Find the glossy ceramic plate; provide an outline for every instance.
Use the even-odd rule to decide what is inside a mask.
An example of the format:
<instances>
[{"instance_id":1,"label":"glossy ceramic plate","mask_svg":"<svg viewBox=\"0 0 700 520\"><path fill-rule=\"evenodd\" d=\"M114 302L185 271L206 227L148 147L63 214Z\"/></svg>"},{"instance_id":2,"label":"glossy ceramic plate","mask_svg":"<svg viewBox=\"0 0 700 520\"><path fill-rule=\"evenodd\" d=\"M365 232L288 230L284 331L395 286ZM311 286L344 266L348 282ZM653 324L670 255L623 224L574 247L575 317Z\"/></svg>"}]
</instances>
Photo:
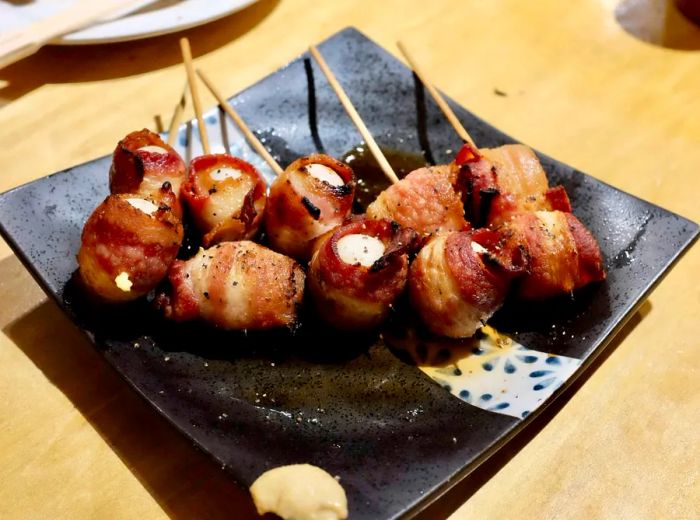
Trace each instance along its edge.
<instances>
[{"instance_id":1,"label":"glossy ceramic plate","mask_svg":"<svg viewBox=\"0 0 700 520\"><path fill-rule=\"evenodd\" d=\"M566 165L540 155L551 182L565 185L577 214L599 239L609 273L607 281L577 294L575 298L523 308L509 302L492 323L524 346L490 351L482 340L463 362L472 367L473 379L449 379L468 367L445 366L429 375L401 359L374 337L354 337L325 330L306 322L298 334L272 333L249 335L218 332L202 326L165 324L145 301L106 313L85 305L70 283L84 220L107 193L109 157L86 163L20 187L0 196L1 232L44 289L89 336L108 361L146 399L186 435L223 465L241 485L247 486L264 471L278 465L309 462L339 476L348 495L351 518L390 518L417 512L483 462L534 417L591 363L684 251L698 236L697 224L620 191ZM394 157L423 150L423 157L436 162L449 162L461 142L403 64L358 32L348 28L319 46L380 144L397 152ZM305 55L231 99L236 107L283 165L302 155L322 151L338 157L362 155L359 136L326 81ZM215 151L227 150L257 163L269 178L272 174L256 157L233 126L214 109L206 116ZM514 141L454 103L453 107L481 147L494 146ZM196 130L189 123L180 132L180 144L186 157L199 152ZM519 392L529 395L523 404Z\"/></svg>"},{"instance_id":2,"label":"glossy ceramic plate","mask_svg":"<svg viewBox=\"0 0 700 520\"><path fill-rule=\"evenodd\" d=\"M104 21L65 35L51 42L60 45L81 45L110 43L140 39L180 31L216 20L240 10L255 2L254 0L156 0L143 2L144 6L137 4L135 9L124 16ZM29 2L0 2L0 32L14 29L49 16L64 8L70 3L65 0L36 0Z\"/></svg>"}]
</instances>

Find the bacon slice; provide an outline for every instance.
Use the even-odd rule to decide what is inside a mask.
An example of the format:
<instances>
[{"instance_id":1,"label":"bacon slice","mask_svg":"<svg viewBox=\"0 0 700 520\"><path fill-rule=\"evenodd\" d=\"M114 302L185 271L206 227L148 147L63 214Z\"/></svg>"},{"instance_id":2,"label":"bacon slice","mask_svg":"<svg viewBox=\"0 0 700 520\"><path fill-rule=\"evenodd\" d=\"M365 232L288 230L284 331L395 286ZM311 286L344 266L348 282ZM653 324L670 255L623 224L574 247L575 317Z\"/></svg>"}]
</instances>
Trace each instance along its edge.
<instances>
[{"instance_id":1,"label":"bacon slice","mask_svg":"<svg viewBox=\"0 0 700 520\"><path fill-rule=\"evenodd\" d=\"M412 306L418 313L429 330L438 335L456 338L470 338L493 314L503 303L512 279L522 271L523 259L517 255L507 256L496 250L501 238L492 231L484 229L467 232L457 232L436 235L425 245L411 265L409 277L409 293Z\"/></svg>"},{"instance_id":2,"label":"bacon slice","mask_svg":"<svg viewBox=\"0 0 700 520\"><path fill-rule=\"evenodd\" d=\"M546 175L537 157L529 147L519 144L506 145L491 149L481 149L478 153L467 143L457 154L450 177L456 190L461 194L469 219L475 226L496 225L508 219L510 215L526 211L555 210L571 212L571 206L566 192L561 185L550 189Z\"/></svg>"},{"instance_id":3,"label":"bacon slice","mask_svg":"<svg viewBox=\"0 0 700 520\"><path fill-rule=\"evenodd\" d=\"M570 293L590 283L604 280L606 276L603 259L598 245L594 237L573 214L559 211L539 211L517 214L505 223L500 229L506 239L507 247L521 246L526 253L528 265L528 273L520 279L516 289L521 298L539 300Z\"/></svg>"},{"instance_id":4,"label":"bacon slice","mask_svg":"<svg viewBox=\"0 0 700 520\"><path fill-rule=\"evenodd\" d=\"M271 184L265 220L265 228L271 248L300 260L308 260L312 255L314 242L318 237L340 225L351 212L355 186L354 175L350 167L326 155L316 154L298 159L289 165L281 175ZM322 169L328 169L337 176L338 181L334 184L311 174L318 168L320 164Z\"/></svg>"},{"instance_id":5,"label":"bacon slice","mask_svg":"<svg viewBox=\"0 0 700 520\"><path fill-rule=\"evenodd\" d=\"M318 315L325 321L337 328L349 330L364 330L376 327L386 318L395 300L404 290L408 273L408 251L416 237L415 233L387 220L373 220L358 218L343 225L322 240L310 263L308 281L308 288ZM354 246L365 251L344 251ZM343 244L347 240L355 241L349 245ZM375 248L368 255L367 248Z\"/></svg>"},{"instance_id":6,"label":"bacon slice","mask_svg":"<svg viewBox=\"0 0 700 520\"><path fill-rule=\"evenodd\" d=\"M202 249L188 261L176 261L170 269L169 278L172 289L170 295L162 294L157 301L167 318L177 321L184 321L200 319L226 330L267 329L294 325L297 320L297 312L302 303L305 275L299 264L287 257L250 241L221 243L209 249Z\"/></svg>"},{"instance_id":7,"label":"bacon slice","mask_svg":"<svg viewBox=\"0 0 700 520\"><path fill-rule=\"evenodd\" d=\"M176 200L171 188L164 187L156 198L144 198L138 194L122 194L110 195L94 211L85 224L82 234L82 243L78 254L79 274L84 286L97 297L108 302L119 302L133 300L144 295L155 287L166 275L169 267L175 259L183 238L183 228L179 217L175 215L172 208Z\"/></svg>"},{"instance_id":8,"label":"bacon slice","mask_svg":"<svg viewBox=\"0 0 700 520\"><path fill-rule=\"evenodd\" d=\"M265 180L254 166L241 159L226 154L213 154L198 157L191 161L187 179L181 188L181 194L203 237L202 242L205 248L223 241L232 241L252 238L257 234L262 223L267 199Z\"/></svg>"},{"instance_id":9,"label":"bacon slice","mask_svg":"<svg viewBox=\"0 0 700 520\"><path fill-rule=\"evenodd\" d=\"M175 150L161 139L159 135L148 130L144 129L129 134L119 142L113 153L113 158L109 173L110 193L128 193L137 194L148 197L158 192L164 183L168 182L178 199L180 187L185 178L186 166L183 160ZM179 199L173 206L178 213L181 209Z\"/></svg>"},{"instance_id":10,"label":"bacon slice","mask_svg":"<svg viewBox=\"0 0 700 520\"><path fill-rule=\"evenodd\" d=\"M366 213L369 218L394 220L401 225L413 229L422 235L465 230L470 227L464 217L464 209L459 197L450 183L450 166L436 166L417 169L381 193L368 207Z\"/></svg>"}]
</instances>

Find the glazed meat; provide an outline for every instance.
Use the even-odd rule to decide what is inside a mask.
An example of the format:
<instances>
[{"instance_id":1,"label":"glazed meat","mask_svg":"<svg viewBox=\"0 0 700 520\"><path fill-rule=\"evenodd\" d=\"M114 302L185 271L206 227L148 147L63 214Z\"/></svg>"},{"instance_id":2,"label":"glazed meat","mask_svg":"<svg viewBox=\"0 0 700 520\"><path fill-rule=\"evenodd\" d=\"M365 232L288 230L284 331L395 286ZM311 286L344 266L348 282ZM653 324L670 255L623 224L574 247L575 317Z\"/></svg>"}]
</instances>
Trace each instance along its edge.
<instances>
[{"instance_id":1,"label":"glazed meat","mask_svg":"<svg viewBox=\"0 0 700 520\"><path fill-rule=\"evenodd\" d=\"M464 217L464 209L459 197L450 183L448 166L425 167L414 171L384 191L367 208L366 215L372 219L389 219L397 222L402 226L410 228L423 235L466 230L469 226Z\"/></svg>"},{"instance_id":2,"label":"glazed meat","mask_svg":"<svg viewBox=\"0 0 700 520\"><path fill-rule=\"evenodd\" d=\"M597 242L590 232L573 214L559 211L539 211L518 214L514 216L500 228L505 239L504 248L519 247L524 250L527 258L528 272L517 283L516 291L521 298L539 300L570 293L590 283L604 280L606 276L603 259Z\"/></svg>"},{"instance_id":3,"label":"glazed meat","mask_svg":"<svg viewBox=\"0 0 700 520\"><path fill-rule=\"evenodd\" d=\"M393 303L405 288L408 272L408 251L416 237L415 233L387 220L372 220L359 218L345 224L331 233L322 240L310 263L308 279L308 289L318 315L325 321L337 328L351 330L375 328L386 318Z\"/></svg>"},{"instance_id":4,"label":"glazed meat","mask_svg":"<svg viewBox=\"0 0 700 520\"><path fill-rule=\"evenodd\" d=\"M185 178L186 170L185 163L175 150L161 139L159 135L145 129L129 134L119 142L114 152L109 174L110 193L127 193L136 194L146 197L151 197L158 192L165 182L169 182L178 202L173 206L177 214L180 210L179 197L180 187Z\"/></svg>"},{"instance_id":5,"label":"glazed meat","mask_svg":"<svg viewBox=\"0 0 700 520\"><path fill-rule=\"evenodd\" d=\"M202 235L202 242L205 248L223 241L232 241L252 238L256 235L262 223L266 202L266 184L261 174L250 164L238 158L222 154L215 154L198 157L191 161L187 179L181 189L182 196Z\"/></svg>"},{"instance_id":6,"label":"glazed meat","mask_svg":"<svg viewBox=\"0 0 700 520\"><path fill-rule=\"evenodd\" d=\"M296 261L250 241L222 242L209 249L202 249L188 261L176 261L170 269L169 278L172 289L169 295L161 295L157 301L168 319L183 321L201 319L223 329L237 330L252 329L266 329L285 326L290 327L296 323L298 307L302 304L305 274Z\"/></svg>"},{"instance_id":7,"label":"glazed meat","mask_svg":"<svg viewBox=\"0 0 700 520\"><path fill-rule=\"evenodd\" d=\"M497 148L476 151L466 143L458 153L452 166L451 179L455 188L461 195L470 221L477 227L500 224L514 214L526 211L552 210L571 211L569 199L563 187L549 188L547 177L537 157L531 149L521 144L504 145Z\"/></svg>"},{"instance_id":8,"label":"glazed meat","mask_svg":"<svg viewBox=\"0 0 700 520\"><path fill-rule=\"evenodd\" d=\"M523 270L523 261L519 248L503 251L501 236L490 230L482 229L468 232L457 232L435 235L422 249L410 267L409 282L409 292L411 305L418 313L429 330L438 335L456 338L470 338L493 314L502 304L506 296L511 280Z\"/></svg>"},{"instance_id":9,"label":"glazed meat","mask_svg":"<svg viewBox=\"0 0 700 520\"><path fill-rule=\"evenodd\" d=\"M179 217L172 210L176 197L168 186L161 188L157 198L145 198L138 194L122 194L110 195L94 211L85 224L82 234L82 243L78 254L79 276L83 284L90 292L106 302L119 302L133 300L152 290L166 275L169 267L175 258L183 238L183 228Z\"/></svg>"},{"instance_id":10,"label":"glazed meat","mask_svg":"<svg viewBox=\"0 0 700 520\"><path fill-rule=\"evenodd\" d=\"M288 166L271 185L265 219L265 227L270 245L275 250L301 260L307 260L311 257L315 240L323 234L339 226L350 213L353 201L355 184L352 170L346 165L328 156L318 154L298 159Z\"/></svg>"}]
</instances>

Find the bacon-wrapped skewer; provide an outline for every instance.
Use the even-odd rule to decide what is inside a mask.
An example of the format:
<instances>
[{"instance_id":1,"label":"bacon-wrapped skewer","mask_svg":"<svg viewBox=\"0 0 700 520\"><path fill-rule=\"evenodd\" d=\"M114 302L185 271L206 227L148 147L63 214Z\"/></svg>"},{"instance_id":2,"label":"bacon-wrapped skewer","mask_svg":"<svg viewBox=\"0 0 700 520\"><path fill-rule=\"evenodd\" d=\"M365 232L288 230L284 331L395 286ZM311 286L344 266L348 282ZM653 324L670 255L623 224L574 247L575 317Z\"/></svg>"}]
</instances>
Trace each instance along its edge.
<instances>
[{"instance_id":1,"label":"bacon-wrapped skewer","mask_svg":"<svg viewBox=\"0 0 700 520\"><path fill-rule=\"evenodd\" d=\"M377 326L386 318L393 303L404 289L408 273L408 251L416 237L416 233L387 220L373 220L358 218L347 223L320 240L309 266L308 287L317 313L325 321L337 328L352 330L366 330Z\"/></svg>"},{"instance_id":2,"label":"bacon-wrapped skewer","mask_svg":"<svg viewBox=\"0 0 700 520\"><path fill-rule=\"evenodd\" d=\"M550 189L544 172L534 152L524 145L507 145L492 149L478 149L474 140L440 93L428 79L427 75L403 43L398 41L398 47L414 71L436 102L438 106L461 139L466 143L458 153L451 166L450 179L455 190L462 198L468 219L475 228L499 223L515 212L543 210L571 211L569 200L564 188L560 186Z\"/></svg>"},{"instance_id":3,"label":"bacon-wrapped skewer","mask_svg":"<svg viewBox=\"0 0 700 520\"><path fill-rule=\"evenodd\" d=\"M198 157L191 161L186 182L182 185L181 194L203 236L203 245L207 247L222 241L231 241L249 239L256 235L262 222L266 203L266 184L261 174L252 165L241 159L223 154L211 154Z\"/></svg>"},{"instance_id":4,"label":"bacon-wrapped skewer","mask_svg":"<svg viewBox=\"0 0 700 520\"><path fill-rule=\"evenodd\" d=\"M410 300L413 307L418 313L427 327L435 334L455 338L466 338L472 336L493 314L503 303L512 279L522 271L523 261L519 247L507 250L501 248L500 236L491 230L481 229L472 231L436 235L425 245L411 265L409 278Z\"/></svg>"},{"instance_id":5,"label":"bacon-wrapped skewer","mask_svg":"<svg viewBox=\"0 0 700 520\"><path fill-rule=\"evenodd\" d=\"M528 266L527 273L516 283L516 292L522 299L542 299L570 293L590 283L604 280L606 276L603 259L598 245L594 237L573 214L559 211L538 211L522 213L513 216L498 229L503 235L505 248L519 247L525 251Z\"/></svg>"},{"instance_id":6,"label":"bacon-wrapped skewer","mask_svg":"<svg viewBox=\"0 0 700 520\"><path fill-rule=\"evenodd\" d=\"M513 214L526 211L555 210L570 212L571 206L565 190L562 186L549 188L547 177L536 155L529 147L520 144L504 145L498 148L477 150L469 144L465 144L456 156L450 175L453 185L461 195L470 221L476 226L496 225L506 220Z\"/></svg>"},{"instance_id":7,"label":"bacon-wrapped skewer","mask_svg":"<svg viewBox=\"0 0 700 520\"><path fill-rule=\"evenodd\" d=\"M303 300L305 274L299 264L287 257L250 241L224 242L208 249L202 249L193 257L186 261L177 260L170 269L169 278L172 288L170 295L159 295L158 302L167 318L177 321L186 321L200 319L228 330L265 329L295 325L297 318L297 312Z\"/></svg>"},{"instance_id":8,"label":"bacon-wrapped skewer","mask_svg":"<svg viewBox=\"0 0 700 520\"><path fill-rule=\"evenodd\" d=\"M265 227L271 247L276 250L300 260L308 260L312 254L314 242L318 237L341 224L351 211L355 188L354 175L350 167L326 155L317 154L298 159L289 165L271 184L265 220Z\"/></svg>"},{"instance_id":9,"label":"bacon-wrapped skewer","mask_svg":"<svg viewBox=\"0 0 700 520\"><path fill-rule=\"evenodd\" d=\"M94 211L85 224L82 234L82 242L78 255L79 275L85 287L92 293L107 302L119 302L133 300L152 290L166 275L169 267L175 258L183 238L183 228L179 216L174 213L176 197L168 185L161 187L156 197L144 197L139 194L117 194L108 196Z\"/></svg>"},{"instance_id":10,"label":"bacon-wrapped skewer","mask_svg":"<svg viewBox=\"0 0 700 520\"><path fill-rule=\"evenodd\" d=\"M173 206L177 214L181 215L181 207L178 199L181 185L185 178L186 170L185 163L173 148L162 140L159 135L144 129L129 134L119 142L113 153L112 163L109 174L110 192L136 194L146 197L152 197L159 193L164 183L169 182L176 197Z\"/></svg>"},{"instance_id":11,"label":"bacon-wrapped skewer","mask_svg":"<svg viewBox=\"0 0 700 520\"><path fill-rule=\"evenodd\" d=\"M459 197L450 183L449 178L450 166L435 166L417 169L379 194L376 200L368 206L366 213L369 218L376 219L384 218L396 221L403 226L413 229L423 235L466 230L469 226L464 217L464 209Z\"/></svg>"}]
</instances>

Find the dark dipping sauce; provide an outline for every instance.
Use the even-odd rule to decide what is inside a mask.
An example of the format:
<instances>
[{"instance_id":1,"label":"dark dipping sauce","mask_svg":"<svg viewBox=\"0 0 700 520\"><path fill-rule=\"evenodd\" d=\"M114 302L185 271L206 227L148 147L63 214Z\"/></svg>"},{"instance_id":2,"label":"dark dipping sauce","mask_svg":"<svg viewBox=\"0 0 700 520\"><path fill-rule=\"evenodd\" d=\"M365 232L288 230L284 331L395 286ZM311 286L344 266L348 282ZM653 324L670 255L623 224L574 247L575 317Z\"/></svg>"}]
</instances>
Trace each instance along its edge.
<instances>
[{"instance_id":1,"label":"dark dipping sauce","mask_svg":"<svg viewBox=\"0 0 700 520\"><path fill-rule=\"evenodd\" d=\"M360 143L344 154L339 158L353 169L356 180L355 198L353 205L353 213L364 213L368 205L374 201L381 191L390 186L390 182L386 177L378 163L365 143ZM403 177L412 171L428 165L422 154L381 147L381 150L399 178Z\"/></svg>"}]
</instances>

